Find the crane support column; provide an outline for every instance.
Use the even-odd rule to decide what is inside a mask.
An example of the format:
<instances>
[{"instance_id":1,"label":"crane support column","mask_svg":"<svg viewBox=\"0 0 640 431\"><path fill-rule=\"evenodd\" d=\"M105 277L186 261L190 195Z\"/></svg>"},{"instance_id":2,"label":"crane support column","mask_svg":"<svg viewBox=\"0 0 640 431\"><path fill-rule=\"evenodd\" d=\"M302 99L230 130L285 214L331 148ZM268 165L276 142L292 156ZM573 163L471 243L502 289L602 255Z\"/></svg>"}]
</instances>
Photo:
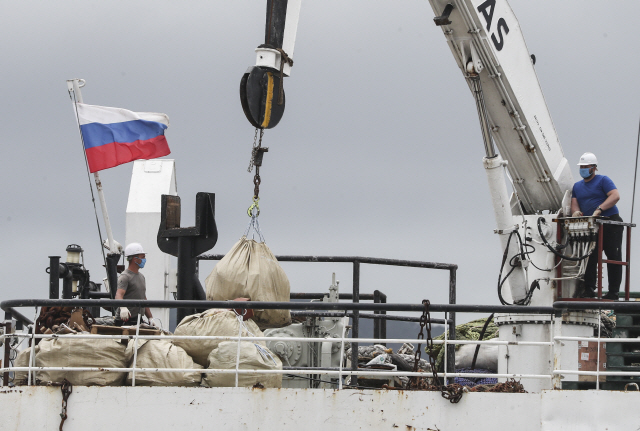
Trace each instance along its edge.
<instances>
[{"instance_id":1,"label":"crane support column","mask_svg":"<svg viewBox=\"0 0 640 431\"><path fill-rule=\"evenodd\" d=\"M501 244L503 250L509 248L505 265L503 277L511 270L511 258L519 253L518 244L519 246L518 236L515 232L520 227L514 221L510 205L510 201L505 179L504 169L507 164L499 154L491 158L486 157L482 159L487 175L491 197L497 228L495 232L500 235ZM509 283L512 300L516 301L524 299L527 293L526 276L524 270L518 260L517 266L506 281ZM511 302L508 297L504 299Z\"/></svg>"}]
</instances>

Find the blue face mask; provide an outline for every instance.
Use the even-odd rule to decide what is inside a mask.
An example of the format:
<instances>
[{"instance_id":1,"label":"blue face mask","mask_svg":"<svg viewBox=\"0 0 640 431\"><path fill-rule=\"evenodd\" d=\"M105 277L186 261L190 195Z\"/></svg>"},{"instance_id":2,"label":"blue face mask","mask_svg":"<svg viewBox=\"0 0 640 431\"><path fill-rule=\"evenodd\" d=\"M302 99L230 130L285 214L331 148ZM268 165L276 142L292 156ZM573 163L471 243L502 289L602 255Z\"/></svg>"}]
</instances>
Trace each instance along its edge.
<instances>
[{"instance_id":1,"label":"blue face mask","mask_svg":"<svg viewBox=\"0 0 640 431\"><path fill-rule=\"evenodd\" d=\"M590 177L591 175L590 170L592 169L590 168L580 168L580 176L585 179Z\"/></svg>"},{"instance_id":2,"label":"blue face mask","mask_svg":"<svg viewBox=\"0 0 640 431\"><path fill-rule=\"evenodd\" d=\"M146 258L142 258L141 260L140 258L140 263L138 263L136 264L140 267L138 268L144 268L144 267L146 263Z\"/></svg>"}]
</instances>

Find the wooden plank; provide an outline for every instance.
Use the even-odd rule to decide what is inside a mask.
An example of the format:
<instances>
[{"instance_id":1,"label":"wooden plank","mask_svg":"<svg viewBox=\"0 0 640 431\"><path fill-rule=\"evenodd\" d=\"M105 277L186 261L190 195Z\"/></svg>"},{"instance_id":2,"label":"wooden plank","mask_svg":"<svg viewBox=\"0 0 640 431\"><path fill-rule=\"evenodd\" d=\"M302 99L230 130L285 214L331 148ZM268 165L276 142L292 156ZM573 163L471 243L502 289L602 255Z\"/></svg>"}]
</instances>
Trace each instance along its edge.
<instances>
[{"instance_id":1,"label":"wooden plank","mask_svg":"<svg viewBox=\"0 0 640 431\"><path fill-rule=\"evenodd\" d=\"M113 326L93 325L91 330L91 334L110 335L122 335L124 334L123 329L124 328Z\"/></svg>"}]
</instances>

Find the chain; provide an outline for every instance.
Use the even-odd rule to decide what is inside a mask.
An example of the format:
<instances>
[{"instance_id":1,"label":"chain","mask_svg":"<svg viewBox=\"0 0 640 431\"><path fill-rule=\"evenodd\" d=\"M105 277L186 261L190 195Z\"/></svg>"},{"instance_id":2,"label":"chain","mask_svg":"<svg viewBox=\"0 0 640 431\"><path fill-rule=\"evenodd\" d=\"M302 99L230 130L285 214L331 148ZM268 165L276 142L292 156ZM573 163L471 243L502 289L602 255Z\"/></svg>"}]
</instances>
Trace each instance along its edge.
<instances>
[{"instance_id":1,"label":"chain","mask_svg":"<svg viewBox=\"0 0 640 431\"><path fill-rule=\"evenodd\" d=\"M425 327L427 333L426 342L426 349L429 355L429 363L431 368L433 381L431 385L424 384L418 377L412 377L410 383L410 389L440 390L442 397L453 403L459 402L462 397L463 389L461 385L457 384L444 385L440 383L436 368L435 359L433 355L433 343L430 310L430 300L423 300L422 303L424 307L419 323L420 329L417 339L425 339L424 334ZM413 372L418 372L418 364L421 358L421 344L419 344L415 354L415 359Z\"/></svg>"},{"instance_id":2,"label":"chain","mask_svg":"<svg viewBox=\"0 0 640 431\"><path fill-rule=\"evenodd\" d=\"M249 165L247 171L247 172L251 172L253 170L255 155L257 151L257 141L258 133L259 129L257 127L255 130L254 136L254 140L252 149L252 153Z\"/></svg>"},{"instance_id":3,"label":"chain","mask_svg":"<svg viewBox=\"0 0 640 431\"><path fill-rule=\"evenodd\" d=\"M249 207L248 212L249 216L253 216L253 210L254 208L258 211L255 216L259 215L259 208L258 204L259 200L259 194L260 190L259 187L261 183L260 170L262 163L264 153L268 152L269 148L262 147L262 141L264 133L263 129L255 128L254 140L250 163L248 169L250 173L255 166L255 172L253 180L254 185L253 204ZM257 137L259 132L259 138Z\"/></svg>"},{"instance_id":4,"label":"chain","mask_svg":"<svg viewBox=\"0 0 640 431\"><path fill-rule=\"evenodd\" d=\"M59 426L59 431L62 431L65 420L68 418L67 409L68 399L72 392L73 388L70 382L65 378L61 384L62 400L62 410L60 415L61 419L60 428Z\"/></svg>"}]
</instances>

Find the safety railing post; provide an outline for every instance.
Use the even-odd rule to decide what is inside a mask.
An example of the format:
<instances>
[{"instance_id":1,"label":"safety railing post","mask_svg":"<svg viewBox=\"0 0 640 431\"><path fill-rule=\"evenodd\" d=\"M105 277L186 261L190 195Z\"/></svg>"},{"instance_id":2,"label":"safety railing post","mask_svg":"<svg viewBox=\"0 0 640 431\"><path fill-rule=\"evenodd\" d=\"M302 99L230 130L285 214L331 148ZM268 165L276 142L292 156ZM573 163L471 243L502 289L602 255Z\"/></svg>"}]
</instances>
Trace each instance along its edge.
<instances>
[{"instance_id":1,"label":"safety railing post","mask_svg":"<svg viewBox=\"0 0 640 431\"><path fill-rule=\"evenodd\" d=\"M631 226L627 226L626 233L627 233L626 244L626 258L625 291L625 301L630 301L630 264L631 242Z\"/></svg>"},{"instance_id":2,"label":"safety railing post","mask_svg":"<svg viewBox=\"0 0 640 431\"><path fill-rule=\"evenodd\" d=\"M132 370L132 386L135 387L136 371L137 356L138 340L141 320L141 316L140 311L138 312L137 321L136 332L134 340L134 346Z\"/></svg>"},{"instance_id":3,"label":"safety railing post","mask_svg":"<svg viewBox=\"0 0 640 431\"><path fill-rule=\"evenodd\" d=\"M360 268L360 262L356 260L353 263L353 303L359 303ZM356 372L358 368L358 343L356 342L351 344L352 353L351 356L351 369ZM353 315L352 338L357 339L359 336L359 310L353 310ZM353 374L350 380L353 380Z\"/></svg>"},{"instance_id":4,"label":"safety railing post","mask_svg":"<svg viewBox=\"0 0 640 431\"><path fill-rule=\"evenodd\" d=\"M444 346L443 346L445 350L444 359L444 371L443 382L446 386L448 384L447 379L448 363L449 363L448 359L449 353L448 334L450 331L446 327L445 325L444 338ZM445 313L445 321L446 321L448 317L448 313L446 311ZM455 346L456 345L452 346L455 350ZM455 351L454 349L454 353L455 355Z\"/></svg>"},{"instance_id":5,"label":"safety railing post","mask_svg":"<svg viewBox=\"0 0 640 431\"><path fill-rule=\"evenodd\" d=\"M597 298L600 299L602 298L602 270L603 264L602 266L603 240L603 235L604 225L600 224L598 231L598 246L597 251L598 255L597 268Z\"/></svg>"},{"instance_id":6,"label":"safety railing post","mask_svg":"<svg viewBox=\"0 0 640 431\"><path fill-rule=\"evenodd\" d=\"M553 317L553 328L554 342L552 347L553 353L553 366L552 385L553 389L558 390L562 389L562 376L556 372L561 369L561 364L562 356L561 354L563 342L557 338L562 336L562 311L557 311Z\"/></svg>"},{"instance_id":7,"label":"safety railing post","mask_svg":"<svg viewBox=\"0 0 640 431\"><path fill-rule=\"evenodd\" d=\"M36 323L29 325L31 329L30 346L30 351L29 364L28 379L27 383L30 387L32 383L32 368L35 364L35 329ZM35 382L35 374L33 380Z\"/></svg>"},{"instance_id":8,"label":"safety railing post","mask_svg":"<svg viewBox=\"0 0 640 431\"><path fill-rule=\"evenodd\" d=\"M600 314L600 310L598 310L599 315L598 324L597 351L596 374L596 390L600 389L600 356L601 334L601 325L602 319Z\"/></svg>"},{"instance_id":9,"label":"safety railing post","mask_svg":"<svg viewBox=\"0 0 640 431\"><path fill-rule=\"evenodd\" d=\"M449 304L453 305L457 302L456 291L457 275L456 271L457 267L455 266L449 270ZM445 355L448 361L448 365L447 372L455 372L455 345L447 345L445 348ZM452 310L449 315L451 322L449 326L449 339L456 340L456 313ZM446 316L444 321L447 321ZM445 324L445 331L447 329Z\"/></svg>"},{"instance_id":10,"label":"safety railing post","mask_svg":"<svg viewBox=\"0 0 640 431\"><path fill-rule=\"evenodd\" d=\"M241 316L235 316L238 320L239 326L238 338L237 343L236 362L235 367L235 387L237 388L239 385L239 372L238 374L239 367L241 344L242 329L243 329L242 323L240 323Z\"/></svg>"},{"instance_id":11,"label":"safety railing post","mask_svg":"<svg viewBox=\"0 0 640 431\"><path fill-rule=\"evenodd\" d=\"M10 357L10 349L11 351L10 342L11 338L7 337L11 332L11 321L6 321L4 327L5 340L4 345L4 353L3 366L5 369L9 369ZM3 386L8 386L9 382L9 372L5 371L3 375Z\"/></svg>"},{"instance_id":12,"label":"safety railing post","mask_svg":"<svg viewBox=\"0 0 640 431\"><path fill-rule=\"evenodd\" d=\"M342 375L343 369L343 361L345 360L344 355L345 338L346 328L348 326L343 324L341 338L340 356L339 365L339 371L338 380L339 390L343 389Z\"/></svg>"},{"instance_id":13,"label":"safety railing post","mask_svg":"<svg viewBox=\"0 0 640 431\"><path fill-rule=\"evenodd\" d=\"M378 319L374 319L373 324L373 338L378 339L382 338L381 335L381 320ZM374 294L374 303L379 303L381 302L380 297L380 291L375 289ZM373 314L380 314L380 311L376 310ZM386 345L386 342L382 344Z\"/></svg>"}]
</instances>

